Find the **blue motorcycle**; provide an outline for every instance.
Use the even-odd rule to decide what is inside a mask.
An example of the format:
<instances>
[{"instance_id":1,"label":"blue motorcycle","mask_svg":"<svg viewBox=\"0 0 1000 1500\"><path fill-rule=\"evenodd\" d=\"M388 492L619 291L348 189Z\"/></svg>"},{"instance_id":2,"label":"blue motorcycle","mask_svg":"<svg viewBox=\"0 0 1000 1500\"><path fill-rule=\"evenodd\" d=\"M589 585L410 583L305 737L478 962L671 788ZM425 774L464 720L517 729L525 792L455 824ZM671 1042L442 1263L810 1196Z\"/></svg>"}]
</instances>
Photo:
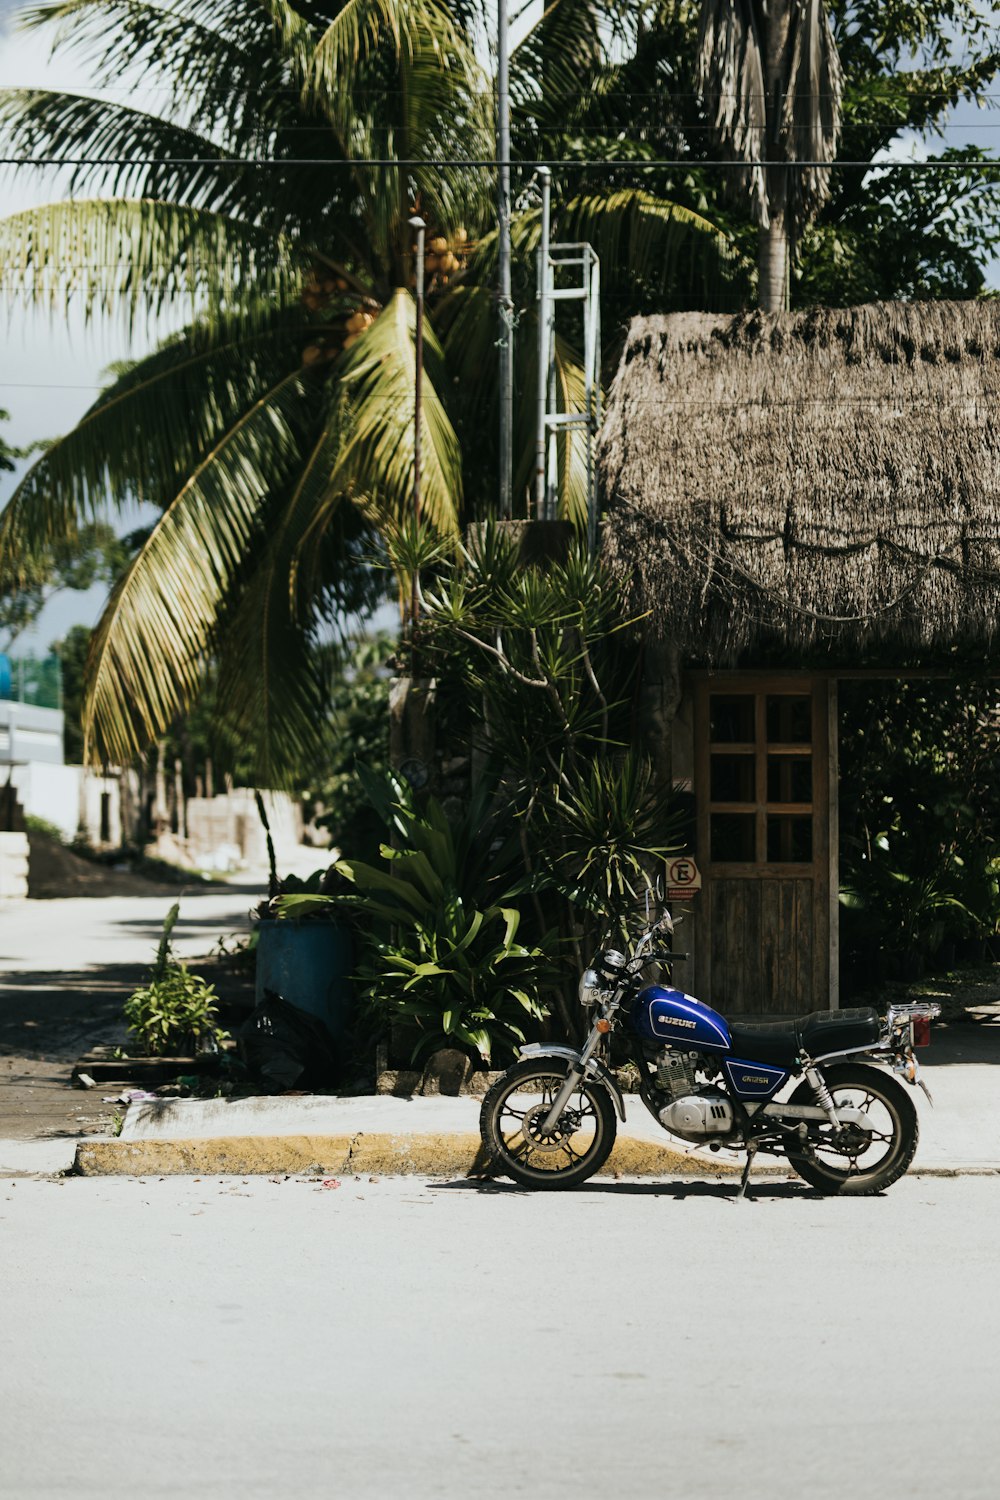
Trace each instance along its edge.
<instances>
[{"instance_id":1,"label":"blue motorcycle","mask_svg":"<svg viewBox=\"0 0 1000 1500\"><path fill-rule=\"evenodd\" d=\"M892 1005L883 1019L872 1007L814 1013L794 1018L728 1020L708 1005L664 983L644 983L644 973L653 962L667 967L681 956L663 947L674 928L669 912L652 920L648 904L645 927L630 956L612 948L600 954L581 979L579 998L592 1020L583 1048L542 1044L522 1046L519 1058L484 1098L480 1123L483 1143L496 1172L530 1188L563 1189L583 1183L602 1167L614 1146L618 1119L625 1120L624 1098L610 1066L610 1034L621 1026L629 1055L639 1070L639 1097L665 1130L685 1142L716 1150L723 1147L747 1153L739 1195L743 1197L757 1152L784 1156L798 1175L823 1194L874 1194L886 1189L907 1171L918 1145L918 1118L911 1098L893 1074L923 1088L914 1049L930 1042L930 1020L941 1012L934 1003Z\"/></svg>"}]
</instances>

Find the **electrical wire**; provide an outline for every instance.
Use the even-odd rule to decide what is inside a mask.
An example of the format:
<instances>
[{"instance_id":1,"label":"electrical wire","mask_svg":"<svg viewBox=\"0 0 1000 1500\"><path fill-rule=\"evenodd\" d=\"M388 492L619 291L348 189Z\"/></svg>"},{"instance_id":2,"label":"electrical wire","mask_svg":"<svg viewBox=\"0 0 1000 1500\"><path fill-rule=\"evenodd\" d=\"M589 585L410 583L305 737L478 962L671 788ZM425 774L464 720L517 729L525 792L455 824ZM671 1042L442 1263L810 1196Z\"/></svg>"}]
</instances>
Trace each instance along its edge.
<instances>
[{"instance_id":1,"label":"electrical wire","mask_svg":"<svg viewBox=\"0 0 1000 1500\"><path fill-rule=\"evenodd\" d=\"M17 167L92 167L191 166L278 169L296 166L353 169L360 167L394 169L434 168L440 170L497 169L500 164L497 158L431 158L359 157L347 159L322 157L284 158L196 157L110 157L2 156L0 166ZM867 171L982 171L1000 174L1000 160L838 160L752 161L682 158L629 159L614 157L540 159L528 162L510 161L511 171L532 172L543 166L562 171L618 170L681 169L742 169L758 166L766 169L815 170L863 169Z\"/></svg>"}]
</instances>

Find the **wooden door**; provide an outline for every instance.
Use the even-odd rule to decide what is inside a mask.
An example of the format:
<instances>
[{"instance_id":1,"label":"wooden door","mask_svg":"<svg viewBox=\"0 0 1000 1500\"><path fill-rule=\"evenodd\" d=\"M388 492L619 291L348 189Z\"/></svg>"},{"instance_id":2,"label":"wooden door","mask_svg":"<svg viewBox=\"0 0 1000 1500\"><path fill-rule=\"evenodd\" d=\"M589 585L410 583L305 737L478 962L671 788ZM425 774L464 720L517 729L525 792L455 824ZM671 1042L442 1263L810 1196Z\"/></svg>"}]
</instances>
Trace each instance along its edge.
<instances>
[{"instance_id":1,"label":"wooden door","mask_svg":"<svg viewBox=\"0 0 1000 1500\"><path fill-rule=\"evenodd\" d=\"M835 831L831 832L836 772L830 697L826 680L804 675L755 677L737 674L704 678L696 686L695 780L698 814L698 859L704 880L698 917L698 995L727 1014L789 1014L830 1007L834 997L836 918Z\"/></svg>"}]
</instances>

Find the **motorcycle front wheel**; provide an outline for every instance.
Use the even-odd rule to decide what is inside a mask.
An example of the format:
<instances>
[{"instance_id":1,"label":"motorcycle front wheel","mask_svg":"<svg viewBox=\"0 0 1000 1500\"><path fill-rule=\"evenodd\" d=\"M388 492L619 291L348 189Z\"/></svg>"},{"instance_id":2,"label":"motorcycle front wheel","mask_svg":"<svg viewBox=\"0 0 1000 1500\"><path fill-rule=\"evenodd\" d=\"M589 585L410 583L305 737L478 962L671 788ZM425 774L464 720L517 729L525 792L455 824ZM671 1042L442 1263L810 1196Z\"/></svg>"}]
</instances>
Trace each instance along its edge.
<instances>
[{"instance_id":1,"label":"motorcycle front wheel","mask_svg":"<svg viewBox=\"0 0 1000 1500\"><path fill-rule=\"evenodd\" d=\"M553 1131L546 1134L542 1125L567 1077L567 1065L555 1060L525 1060L508 1070L485 1096L479 1121L483 1143L496 1171L527 1187L545 1189L568 1189L588 1179L605 1163L615 1142L616 1112L604 1086L586 1077L578 1083Z\"/></svg>"},{"instance_id":2,"label":"motorcycle front wheel","mask_svg":"<svg viewBox=\"0 0 1000 1500\"><path fill-rule=\"evenodd\" d=\"M919 1142L917 1114L909 1095L896 1080L874 1066L843 1064L821 1069L837 1109L847 1108L860 1112L865 1118L865 1125L850 1124L835 1132L833 1125L810 1126L809 1144L813 1152L810 1156L791 1146L786 1148L790 1163L797 1174L824 1194L869 1195L885 1190L908 1170ZM789 1102L816 1105L812 1087L806 1082L797 1087Z\"/></svg>"}]
</instances>

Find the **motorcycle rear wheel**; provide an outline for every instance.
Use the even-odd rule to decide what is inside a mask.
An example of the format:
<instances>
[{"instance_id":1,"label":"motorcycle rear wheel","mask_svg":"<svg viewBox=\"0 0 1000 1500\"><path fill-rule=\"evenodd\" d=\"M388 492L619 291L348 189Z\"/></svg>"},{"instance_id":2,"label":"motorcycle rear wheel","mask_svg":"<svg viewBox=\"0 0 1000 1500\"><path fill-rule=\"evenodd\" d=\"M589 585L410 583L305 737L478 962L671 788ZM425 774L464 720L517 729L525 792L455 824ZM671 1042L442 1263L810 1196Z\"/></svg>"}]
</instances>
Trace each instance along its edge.
<instances>
[{"instance_id":1,"label":"motorcycle rear wheel","mask_svg":"<svg viewBox=\"0 0 1000 1500\"><path fill-rule=\"evenodd\" d=\"M555 1131L547 1137L541 1129L541 1123L567 1078L567 1064L552 1060L525 1060L510 1068L485 1095L479 1122L483 1143L496 1171L527 1187L548 1190L572 1188L595 1174L608 1158L616 1137L615 1109L604 1086L584 1077L578 1084Z\"/></svg>"},{"instance_id":2,"label":"motorcycle rear wheel","mask_svg":"<svg viewBox=\"0 0 1000 1500\"><path fill-rule=\"evenodd\" d=\"M899 1082L874 1066L846 1063L821 1069L836 1108L847 1107L861 1110L869 1119L872 1134L866 1138L856 1127L847 1127L845 1138L837 1142L832 1126L824 1125L809 1132L814 1155L807 1157L790 1145L785 1149L792 1167L805 1181L826 1195L872 1195L887 1189L906 1172L912 1161L918 1144L918 1118L912 1101ZM790 1103L815 1105L817 1101L810 1085L804 1081L791 1096Z\"/></svg>"}]
</instances>

